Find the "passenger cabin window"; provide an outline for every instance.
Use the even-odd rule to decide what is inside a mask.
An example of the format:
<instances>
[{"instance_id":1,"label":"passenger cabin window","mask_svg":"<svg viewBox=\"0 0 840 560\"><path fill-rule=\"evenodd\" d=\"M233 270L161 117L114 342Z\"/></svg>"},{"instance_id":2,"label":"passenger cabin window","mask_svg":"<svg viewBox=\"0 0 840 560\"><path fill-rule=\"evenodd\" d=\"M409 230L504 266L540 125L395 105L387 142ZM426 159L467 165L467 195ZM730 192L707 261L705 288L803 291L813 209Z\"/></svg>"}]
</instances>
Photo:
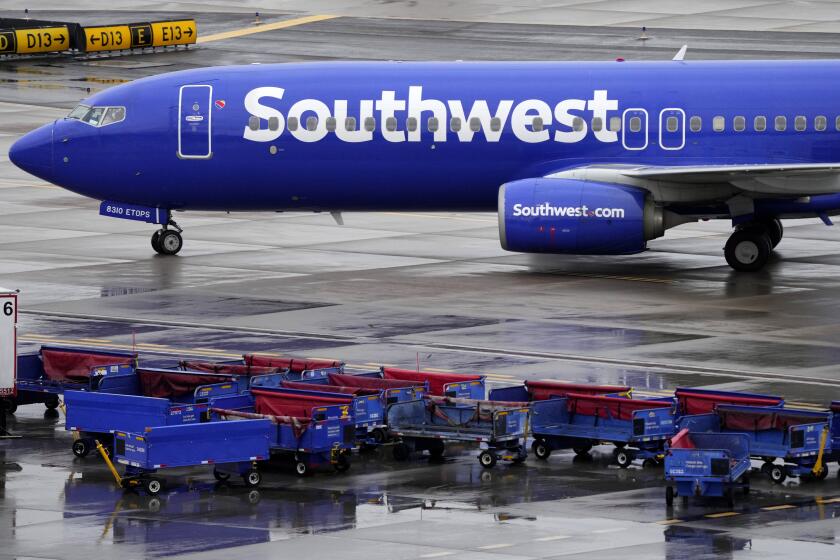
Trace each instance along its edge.
<instances>
[{"instance_id":1,"label":"passenger cabin window","mask_svg":"<svg viewBox=\"0 0 840 560\"><path fill-rule=\"evenodd\" d=\"M306 129L309 131L313 131L317 130L318 126L318 117L314 116L311 116L307 118L306 123Z\"/></svg>"},{"instance_id":2,"label":"passenger cabin window","mask_svg":"<svg viewBox=\"0 0 840 560\"><path fill-rule=\"evenodd\" d=\"M786 117L782 116L776 116L774 121L775 125L775 130L778 131L785 131L786 129Z\"/></svg>"},{"instance_id":3,"label":"passenger cabin window","mask_svg":"<svg viewBox=\"0 0 840 560\"><path fill-rule=\"evenodd\" d=\"M702 118L699 116L692 116L690 119L690 130L693 132L700 132L702 129Z\"/></svg>"},{"instance_id":4,"label":"passenger cabin window","mask_svg":"<svg viewBox=\"0 0 840 560\"><path fill-rule=\"evenodd\" d=\"M259 117L255 116L250 116L248 122L248 126L250 130L255 131L259 130L260 126L260 121Z\"/></svg>"},{"instance_id":5,"label":"passenger cabin window","mask_svg":"<svg viewBox=\"0 0 840 560\"><path fill-rule=\"evenodd\" d=\"M715 116L713 119L713 130L716 132L720 132L724 131L725 127L725 117L721 116Z\"/></svg>"},{"instance_id":6,"label":"passenger cabin window","mask_svg":"<svg viewBox=\"0 0 840 560\"><path fill-rule=\"evenodd\" d=\"M296 131L298 128L299 122L297 117L289 117L287 120L287 127L289 131Z\"/></svg>"},{"instance_id":7,"label":"passenger cabin window","mask_svg":"<svg viewBox=\"0 0 840 560\"><path fill-rule=\"evenodd\" d=\"M394 117L388 117L385 121L386 130L391 132L396 131L397 127L397 119Z\"/></svg>"},{"instance_id":8,"label":"passenger cabin window","mask_svg":"<svg viewBox=\"0 0 840 560\"><path fill-rule=\"evenodd\" d=\"M439 130L439 122L437 118L435 117L430 117L427 122L427 127L429 132L435 132Z\"/></svg>"},{"instance_id":9,"label":"passenger cabin window","mask_svg":"<svg viewBox=\"0 0 840 560\"><path fill-rule=\"evenodd\" d=\"M584 130L584 121L583 119L579 117L575 117L573 120L573 124L572 126L574 131L580 131Z\"/></svg>"},{"instance_id":10,"label":"passenger cabin window","mask_svg":"<svg viewBox=\"0 0 840 560\"><path fill-rule=\"evenodd\" d=\"M279 129L279 118L277 117L269 117L268 122L269 130L274 131L280 130ZM259 126L259 121L257 118L257 123ZM252 127L252 130L257 130L257 129ZM252 119L256 117L251 117Z\"/></svg>"},{"instance_id":11,"label":"passenger cabin window","mask_svg":"<svg viewBox=\"0 0 840 560\"><path fill-rule=\"evenodd\" d=\"M481 122L479 118L475 117L469 119L469 127L471 131L476 132L480 131L481 127Z\"/></svg>"},{"instance_id":12,"label":"passenger cabin window","mask_svg":"<svg viewBox=\"0 0 840 560\"><path fill-rule=\"evenodd\" d=\"M754 119L754 130L758 132L762 132L766 130L767 120L765 116L758 115Z\"/></svg>"},{"instance_id":13,"label":"passenger cabin window","mask_svg":"<svg viewBox=\"0 0 840 560\"><path fill-rule=\"evenodd\" d=\"M335 117L328 117L325 121L326 130L330 132L334 132L335 131L337 126L337 122Z\"/></svg>"},{"instance_id":14,"label":"passenger cabin window","mask_svg":"<svg viewBox=\"0 0 840 560\"><path fill-rule=\"evenodd\" d=\"M630 118L629 123L629 128L631 132L639 132L641 129L641 121L640 117L635 116Z\"/></svg>"},{"instance_id":15,"label":"passenger cabin window","mask_svg":"<svg viewBox=\"0 0 840 560\"><path fill-rule=\"evenodd\" d=\"M348 117L346 118L345 119L345 130L350 131L356 131L357 124L356 123L356 118L354 117Z\"/></svg>"},{"instance_id":16,"label":"passenger cabin window","mask_svg":"<svg viewBox=\"0 0 840 560\"><path fill-rule=\"evenodd\" d=\"M840 116L837 116L835 119L835 129L838 131L840 131Z\"/></svg>"},{"instance_id":17,"label":"passenger cabin window","mask_svg":"<svg viewBox=\"0 0 840 560\"><path fill-rule=\"evenodd\" d=\"M827 127L827 118L821 115L815 117L814 122L814 127L816 131L825 131Z\"/></svg>"},{"instance_id":18,"label":"passenger cabin window","mask_svg":"<svg viewBox=\"0 0 840 560\"><path fill-rule=\"evenodd\" d=\"M671 116L666 119L666 128L668 132L676 132L678 129L678 118L674 116Z\"/></svg>"},{"instance_id":19,"label":"passenger cabin window","mask_svg":"<svg viewBox=\"0 0 840 560\"><path fill-rule=\"evenodd\" d=\"M622 122L621 117L615 116L610 118L609 125L609 130L613 132L617 132L621 130Z\"/></svg>"},{"instance_id":20,"label":"passenger cabin window","mask_svg":"<svg viewBox=\"0 0 840 560\"><path fill-rule=\"evenodd\" d=\"M807 127L807 117L800 115L795 117L794 122L794 127L796 131L805 131Z\"/></svg>"},{"instance_id":21,"label":"passenger cabin window","mask_svg":"<svg viewBox=\"0 0 840 560\"><path fill-rule=\"evenodd\" d=\"M595 117L592 119L591 126L593 131L596 132L601 131L603 128L603 121L601 117Z\"/></svg>"},{"instance_id":22,"label":"passenger cabin window","mask_svg":"<svg viewBox=\"0 0 840 560\"><path fill-rule=\"evenodd\" d=\"M736 132L740 132L745 130L745 116L735 116L733 120L733 128Z\"/></svg>"},{"instance_id":23,"label":"passenger cabin window","mask_svg":"<svg viewBox=\"0 0 840 560\"><path fill-rule=\"evenodd\" d=\"M453 132L459 132L461 129L461 119L457 117L454 117L450 119L450 130Z\"/></svg>"},{"instance_id":24,"label":"passenger cabin window","mask_svg":"<svg viewBox=\"0 0 840 560\"><path fill-rule=\"evenodd\" d=\"M376 119L373 117L366 117L364 123L364 127L366 131L371 132L375 131L376 127Z\"/></svg>"},{"instance_id":25,"label":"passenger cabin window","mask_svg":"<svg viewBox=\"0 0 840 560\"><path fill-rule=\"evenodd\" d=\"M416 131L418 127L418 122L416 117L409 117L406 122L406 127L408 131Z\"/></svg>"},{"instance_id":26,"label":"passenger cabin window","mask_svg":"<svg viewBox=\"0 0 840 560\"><path fill-rule=\"evenodd\" d=\"M543 119L540 117L534 117L532 121L532 130L535 132L540 132L544 130Z\"/></svg>"},{"instance_id":27,"label":"passenger cabin window","mask_svg":"<svg viewBox=\"0 0 840 560\"><path fill-rule=\"evenodd\" d=\"M496 132L500 131L502 127L501 119L498 117L492 117L490 123L490 127L491 131Z\"/></svg>"},{"instance_id":28,"label":"passenger cabin window","mask_svg":"<svg viewBox=\"0 0 840 560\"><path fill-rule=\"evenodd\" d=\"M100 126L103 126L120 122L124 120L125 116L125 107L108 107L104 114L101 121Z\"/></svg>"}]
</instances>

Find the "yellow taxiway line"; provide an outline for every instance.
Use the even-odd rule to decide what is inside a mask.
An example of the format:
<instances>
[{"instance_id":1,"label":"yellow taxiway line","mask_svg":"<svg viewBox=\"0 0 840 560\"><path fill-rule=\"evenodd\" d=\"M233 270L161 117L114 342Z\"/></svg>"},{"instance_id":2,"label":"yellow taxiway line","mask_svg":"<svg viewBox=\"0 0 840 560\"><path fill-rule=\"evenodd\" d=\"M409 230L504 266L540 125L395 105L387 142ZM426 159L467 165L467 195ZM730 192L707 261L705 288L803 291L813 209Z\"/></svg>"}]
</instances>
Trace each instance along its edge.
<instances>
[{"instance_id":1,"label":"yellow taxiway line","mask_svg":"<svg viewBox=\"0 0 840 560\"><path fill-rule=\"evenodd\" d=\"M235 38L274 30L283 29L316 22L323 21L340 17L336 15L312 15L271 23L251 26L251 27L203 36L199 36L196 42L200 44L205 43Z\"/></svg>"}]
</instances>

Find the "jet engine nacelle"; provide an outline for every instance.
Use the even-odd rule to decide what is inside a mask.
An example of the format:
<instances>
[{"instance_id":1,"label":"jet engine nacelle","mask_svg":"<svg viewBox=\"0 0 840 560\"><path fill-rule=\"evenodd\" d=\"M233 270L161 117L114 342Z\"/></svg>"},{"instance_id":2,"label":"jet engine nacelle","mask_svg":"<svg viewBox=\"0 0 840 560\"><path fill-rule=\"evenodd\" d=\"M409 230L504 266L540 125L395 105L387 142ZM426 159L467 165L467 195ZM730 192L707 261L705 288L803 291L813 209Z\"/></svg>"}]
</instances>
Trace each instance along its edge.
<instances>
[{"instance_id":1,"label":"jet engine nacelle","mask_svg":"<svg viewBox=\"0 0 840 560\"><path fill-rule=\"evenodd\" d=\"M599 255L632 254L646 250L646 241L664 235L666 211L654 204L646 191L626 186L569 179L536 178L511 182L500 187L498 208L501 246L506 250L530 253L585 254Z\"/></svg>"}]
</instances>

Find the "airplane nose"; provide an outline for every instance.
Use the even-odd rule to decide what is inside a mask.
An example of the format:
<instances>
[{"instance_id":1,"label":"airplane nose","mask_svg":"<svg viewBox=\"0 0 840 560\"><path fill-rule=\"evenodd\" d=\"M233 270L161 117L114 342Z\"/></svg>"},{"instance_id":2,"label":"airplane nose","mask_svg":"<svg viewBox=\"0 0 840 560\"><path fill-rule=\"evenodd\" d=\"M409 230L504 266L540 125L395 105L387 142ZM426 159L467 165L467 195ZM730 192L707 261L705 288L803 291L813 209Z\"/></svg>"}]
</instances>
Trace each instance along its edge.
<instances>
[{"instance_id":1,"label":"airplane nose","mask_svg":"<svg viewBox=\"0 0 840 560\"><path fill-rule=\"evenodd\" d=\"M50 123L28 133L16 141L9 150L9 158L16 166L29 173L45 180L50 180L53 174L53 135L54 123Z\"/></svg>"}]
</instances>

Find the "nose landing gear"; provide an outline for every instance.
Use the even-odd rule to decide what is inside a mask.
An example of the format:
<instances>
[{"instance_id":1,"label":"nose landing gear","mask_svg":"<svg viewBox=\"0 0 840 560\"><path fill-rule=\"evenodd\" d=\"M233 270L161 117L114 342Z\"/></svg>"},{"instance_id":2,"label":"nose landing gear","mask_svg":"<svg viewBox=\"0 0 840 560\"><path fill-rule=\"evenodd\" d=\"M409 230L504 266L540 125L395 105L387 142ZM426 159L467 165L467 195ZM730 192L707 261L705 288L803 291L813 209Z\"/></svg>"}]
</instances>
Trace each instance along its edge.
<instances>
[{"instance_id":1,"label":"nose landing gear","mask_svg":"<svg viewBox=\"0 0 840 560\"><path fill-rule=\"evenodd\" d=\"M183 246L183 239L181 234L183 231L173 220L169 219L167 224L164 224L162 228L153 233L151 240L151 246L158 254L165 255L175 255L180 251Z\"/></svg>"},{"instance_id":2,"label":"nose landing gear","mask_svg":"<svg viewBox=\"0 0 840 560\"><path fill-rule=\"evenodd\" d=\"M781 240L783 236L783 227L778 218L766 221L746 223L736 228L725 245L724 252L727 263L735 270L749 272L760 270L767 264L772 251Z\"/></svg>"}]
</instances>

